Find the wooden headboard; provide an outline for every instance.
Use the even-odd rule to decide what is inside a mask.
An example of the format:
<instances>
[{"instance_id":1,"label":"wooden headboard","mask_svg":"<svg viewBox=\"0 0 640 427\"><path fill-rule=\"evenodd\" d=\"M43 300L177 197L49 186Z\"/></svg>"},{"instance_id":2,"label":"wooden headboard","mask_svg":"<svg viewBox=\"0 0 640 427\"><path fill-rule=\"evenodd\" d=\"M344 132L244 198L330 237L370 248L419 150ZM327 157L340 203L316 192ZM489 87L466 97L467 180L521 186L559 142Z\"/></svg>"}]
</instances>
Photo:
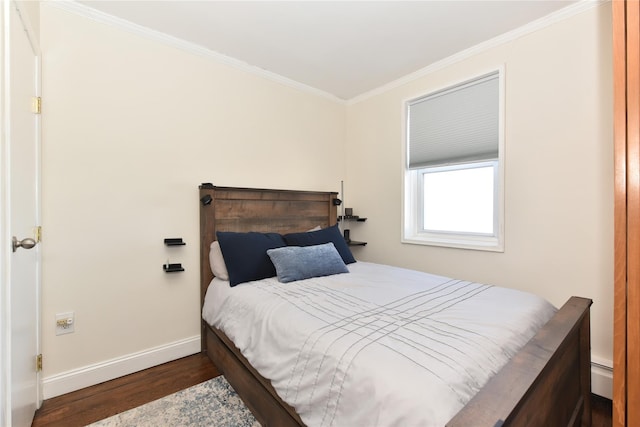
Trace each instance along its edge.
<instances>
[{"instance_id":1,"label":"wooden headboard","mask_svg":"<svg viewBox=\"0 0 640 427\"><path fill-rule=\"evenodd\" d=\"M334 202L337 198L337 192L326 192L219 187L208 183L199 185L200 213L200 243L201 307L208 286L213 278L209 262L209 250L217 231L225 231L246 232L250 231L286 233L307 231L317 226L324 228L337 223L337 206Z\"/></svg>"}]
</instances>

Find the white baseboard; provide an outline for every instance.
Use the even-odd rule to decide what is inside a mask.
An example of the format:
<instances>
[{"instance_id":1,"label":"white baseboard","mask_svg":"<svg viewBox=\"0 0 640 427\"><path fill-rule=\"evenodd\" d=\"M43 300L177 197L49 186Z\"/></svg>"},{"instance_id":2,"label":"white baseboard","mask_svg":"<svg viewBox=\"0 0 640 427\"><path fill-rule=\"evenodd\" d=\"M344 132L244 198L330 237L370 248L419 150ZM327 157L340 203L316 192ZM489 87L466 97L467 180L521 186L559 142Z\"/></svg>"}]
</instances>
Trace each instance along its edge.
<instances>
[{"instance_id":1,"label":"white baseboard","mask_svg":"<svg viewBox=\"0 0 640 427\"><path fill-rule=\"evenodd\" d=\"M174 360L197 353L201 351L201 339L199 335L186 339L102 362L47 377L42 380L43 399L47 399L94 385L155 366Z\"/></svg>"},{"instance_id":2,"label":"white baseboard","mask_svg":"<svg viewBox=\"0 0 640 427\"><path fill-rule=\"evenodd\" d=\"M591 370L592 393L596 394L600 396L612 399L613 381L613 374L612 361L601 359L592 355Z\"/></svg>"}]
</instances>

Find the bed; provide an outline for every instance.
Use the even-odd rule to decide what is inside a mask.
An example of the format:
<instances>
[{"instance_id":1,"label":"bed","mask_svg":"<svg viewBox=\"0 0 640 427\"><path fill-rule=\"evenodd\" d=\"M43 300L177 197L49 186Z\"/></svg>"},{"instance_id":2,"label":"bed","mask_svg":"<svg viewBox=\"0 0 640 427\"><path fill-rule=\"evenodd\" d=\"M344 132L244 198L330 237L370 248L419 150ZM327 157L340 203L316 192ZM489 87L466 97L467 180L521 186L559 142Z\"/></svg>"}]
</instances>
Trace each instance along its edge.
<instances>
[{"instance_id":1,"label":"bed","mask_svg":"<svg viewBox=\"0 0 640 427\"><path fill-rule=\"evenodd\" d=\"M551 314L548 321L520 349L515 351L497 373L491 375L487 382L444 424L448 426L591 426L590 389L590 352L589 299L572 297L560 309ZM317 228L327 229L337 223L337 193L323 192L216 187L210 184L201 184L200 189L201 264L201 309L203 309L208 288L215 282L210 263L210 249L217 232L304 233ZM271 381L260 374L226 334L202 319L202 348L234 388L261 424L267 426L296 426L305 425L297 411L280 397ZM368 268L367 262L348 265L355 274ZM389 367L380 362L380 372L388 372L398 368L392 361ZM340 423L330 418L317 424L330 425ZM319 282L317 286L325 286L325 282Z\"/></svg>"}]
</instances>

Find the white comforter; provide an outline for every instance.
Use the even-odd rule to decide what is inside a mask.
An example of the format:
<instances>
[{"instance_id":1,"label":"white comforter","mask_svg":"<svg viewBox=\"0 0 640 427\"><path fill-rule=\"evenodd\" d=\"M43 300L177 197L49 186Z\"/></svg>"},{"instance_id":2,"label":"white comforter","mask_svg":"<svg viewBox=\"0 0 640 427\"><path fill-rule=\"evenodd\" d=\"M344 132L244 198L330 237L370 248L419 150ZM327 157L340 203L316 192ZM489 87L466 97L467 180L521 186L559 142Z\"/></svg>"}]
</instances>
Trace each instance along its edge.
<instances>
[{"instance_id":1,"label":"white comforter","mask_svg":"<svg viewBox=\"0 0 640 427\"><path fill-rule=\"evenodd\" d=\"M543 299L520 291L464 281L371 263L358 262L348 266L350 273L281 284L274 278L243 284L230 288L228 283L214 278L206 295L202 318L226 334L260 374L269 379L281 398L292 406L307 426L443 426L534 334L555 313L555 308Z\"/></svg>"}]
</instances>

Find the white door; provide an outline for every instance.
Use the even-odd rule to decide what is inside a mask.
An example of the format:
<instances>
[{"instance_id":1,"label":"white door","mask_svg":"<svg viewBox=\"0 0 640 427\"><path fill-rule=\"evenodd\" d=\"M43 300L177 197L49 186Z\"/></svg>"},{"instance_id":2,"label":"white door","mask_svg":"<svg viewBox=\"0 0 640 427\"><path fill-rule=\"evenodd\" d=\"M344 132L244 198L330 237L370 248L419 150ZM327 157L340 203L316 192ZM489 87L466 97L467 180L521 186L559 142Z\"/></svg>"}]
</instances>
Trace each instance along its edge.
<instances>
[{"instance_id":1,"label":"white door","mask_svg":"<svg viewBox=\"0 0 640 427\"><path fill-rule=\"evenodd\" d=\"M10 324L10 331L4 340L10 350L4 352L6 359L3 364L10 369L10 380L5 378L6 402L10 399L10 410L6 407L4 417L13 427L30 426L36 409L41 404L39 377L36 363L39 352L39 279L39 248L36 244L39 239L37 229L39 222L39 168L40 158L39 115L34 112L34 99L39 96L39 58L37 44L27 18L17 2L3 1L4 51L3 101L4 111L3 124L5 135L5 154L9 163L3 162L7 170L3 173L5 181L6 202L5 235L14 241L5 242L8 270L5 296L10 304L3 306L5 321Z\"/></svg>"}]
</instances>

